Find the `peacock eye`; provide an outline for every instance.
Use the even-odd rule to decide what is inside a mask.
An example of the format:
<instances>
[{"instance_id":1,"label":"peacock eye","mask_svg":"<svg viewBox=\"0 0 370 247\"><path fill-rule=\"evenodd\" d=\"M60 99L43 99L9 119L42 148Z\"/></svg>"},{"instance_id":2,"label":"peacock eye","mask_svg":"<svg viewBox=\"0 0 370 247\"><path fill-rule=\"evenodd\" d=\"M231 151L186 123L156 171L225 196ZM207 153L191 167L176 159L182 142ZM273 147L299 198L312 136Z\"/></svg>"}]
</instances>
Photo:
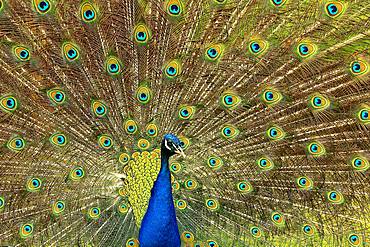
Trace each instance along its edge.
<instances>
[{"instance_id":1,"label":"peacock eye","mask_svg":"<svg viewBox=\"0 0 370 247\"><path fill-rule=\"evenodd\" d=\"M343 4L341 2L337 1L331 1L325 5L325 13L330 17L334 18L339 16L344 12L345 8Z\"/></svg>"},{"instance_id":2,"label":"peacock eye","mask_svg":"<svg viewBox=\"0 0 370 247\"><path fill-rule=\"evenodd\" d=\"M336 191L331 191L327 193L327 197L329 201L330 202L334 204L342 204L344 202L344 198L342 194L340 192Z\"/></svg>"},{"instance_id":3,"label":"peacock eye","mask_svg":"<svg viewBox=\"0 0 370 247\"><path fill-rule=\"evenodd\" d=\"M360 236L358 234L352 233L348 235L348 240L351 246L362 246L361 243L362 245L362 240Z\"/></svg>"},{"instance_id":4,"label":"peacock eye","mask_svg":"<svg viewBox=\"0 0 370 247\"><path fill-rule=\"evenodd\" d=\"M282 94L277 90L273 88L269 87L268 87L264 89L261 95L261 100L268 106L273 106L279 103L283 98Z\"/></svg>"},{"instance_id":5,"label":"peacock eye","mask_svg":"<svg viewBox=\"0 0 370 247\"><path fill-rule=\"evenodd\" d=\"M221 131L222 136L226 139L233 139L239 135L240 131L235 127L231 125L227 125L223 127Z\"/></svg>"},{"instance_id":6,"label":"peacock eye","mask_svg":"<svg viewBox=\"0 0 370 247\"><path fill-rule=\"evenodd\" d=\"M273 169L274 165L273 161L270 158L266 157L262 157L258 159L257 162L258 167L263 171L267 171Z\"/></svg>"},{"instance_id":7,"label":"peacock eye","mask_svg":"<svg viewBox=\"0 0 370 247\"><path fill-rule=\"evenodd\" d=\"M119 205L118 208L118 212L122 215L124 215L128 212L129 208L125 203L123 203Z\"/></svg>"},{"instance_id":8,"label":"peacock eye","mask_svg":"<svg viewBox=\"0 0 370 247\"><path fill-rule=\"evenodd\" d=\"M207 247L219 247L219 246L216 241L212 240L208 240L207 243Z\"/></svg>"},{"instance_id":9,"label":"peacock eye","mask_svg":"<svg viewBox=\"0 0 370 247\"><path fill-rule=\"evenodd\" d=\"M236 185L239 192L244 193L249 193L253 191L253 188L250 182L248 181L242 181L238 183L236 184L238 185Z\"/></svg>"},{"instance_id":10,"label":"peacock eye","mask_svg":"<svg viewBox=\"0 0 370 247\"><path fill-rule=\"evenodd\" d=\"M107 71L109 75L114 76L116 76L122 73L122 63L117 57L111 56L107 58L105 64L106 71Z\"/></svg>"},{"instance_id":11,"label":"peacock eye","mask_svg":"<svg viewBox=\"0 0 370 247\"><path fill-rule=\"evenodd\" d=\"M18 103L17 99L13 96L9 95L5 95L1 97L0 98L0 109L7 113L13 113L18 107Z\"/></svg>"},{"instance_id":12,"label":"peacock eye","mask_svg":"<svg viewBox=\"0 0 370 247\"><path fill-rule=\"evenodd\" d=\"M312 189L313 185L313 183L311 179L307 177L300 177L296 180L298 187L299 188L305 190L307 190Z\"/></svg>"},{"instance_id":13,"label":"peacock eye","mask_svg":"<svg viewBox=\"0 0 370 247\"><path fill-rule=\"evenodd\" d=\"M128 239L126 243L126 247L139 247L139 241L137 239L131 238L132 239Z\"/></svg>"},{"instance_id":14,"label":"peacock eye","mask_svg":"<svg viewBox=\"0 0 370 247\"><path fill-rule=\"evenodd\" d=\"M205 58L205 59L209 61L214 62L218 61L221 57L222 55L224 50L224 46L220 44L214 44L210 46L206 49Z\"/></svg>"},{"instance_id":15,"label":"peacock eye","mask_svg":"<svg viewBox=\"0 0 370 247\"><path fill-rule=\"evenodd\" d=\"M254 226L250 228L250 232L252 236L256 238L260 238L262 236L262 232L259 227Z\"/></svg>"},{"instance_id":16,"label":"peacock eye","mask_svg":"<svg viewBox=\"0 0 370 247\"><path fill-rule=\"evenodd\" d=\"M93 100L91 104L91 109L95 116L99 118L104 117L107 113L107 107L102 101L98 100Z\"/></svg>"},{"instance_id":17,"label":"peacock eye","mask_svg":"<svg viewBox=\"0 0 370 247\"><path fill-rule=\"evenodd\" d=\"M54 215L59 215L63 213L65 209L65 202L63 201L58 201L54 202L52 206L52 210Z\"/></svg>"},{"instance_id":18,"label":"peacock eye","mask_svg":"<svg viewBox=\"0 0 370 247\"><path fill-rule=\"evenodd\" d=\"M192 232L188 231L184 231L181 235L181 239L186 243L192 243L194 240L194 234Z\"/></svg>"},{"instance_id":19,"label":"peacock eye","mask_svg":"<svg viewBox=\"0 0 370 247\"><path fill-rule=\"evenodd\" d=\"M60 105L64 104L66 100L66 96L65 92L60 89L51 89L47 91L47 95L51 103L53 103L55 105Z\"/></svg>"},{"instance_id":20,"label":"peacock eye","mask_svg":"<svg viewBox=\"0 0 370 247\"><path fill-rule=\"evenodd\" d=\"M308 224L304 224L306 225L303 225L302 229L304 234L307 236L312 236L315 232L315 228L312 226Z\"/></svg>"},{"instance_id":21,"label":"peacock eye","mask_svg":"<svg viewBox=\"0 0 370 247\"><path fill-rule=\"evenodd\" d=\"M285 137L286 134L285 133L281 127L277 126L273 126L271 127L267 130L267 134L268 138L269 138L274 141L281 140Z\"/></svg>"},{"instance_id":22,"label":"peacock eye","mask_svg":"<svg viewBox=\"0 0 370 247\"><path fill-rule=\"evenodd\" d=\"M231 110L235 109L241 102L241 98L236 94L232 92L225 92L221 95L220 100L220 105L225 108Z\"/></svg>"},{"instance_id":23,"label":"peacock eye","mask_svg":"<svg viewBox=\"0 0 370 247\"><path fill-rule=\"evenodd\" d=\"M317 46L309 42L302 42L304 43L300 43L297 48L299 56L303 58L307 58L313 55L314 55L317 50Z\"/></svg>"},{"instance_id":24,"label":"peacock eye","mask_svg":"<svg viewBox=\"0 0 370 247\"><path fill-rule=\"evenodd\" d=\"M88 23L92 22L96 20L96 12L95 8L91 3L85 2L80 7L80 11L81 17L83 21Z\"/></svg>"},{"instance_id":25,"label":"peacock eye","mask_svg":"<svg viewBox=\"0 0 370 247\"><path fill-rule=\"evenodd\" d=\"M0 196L0 211L4 208L5 204L5 199L4 198Z\"/></svg>"},{"instance_id":26,"label":"peacock eye","mask_svg":"<svg viewBox=\"0 0 370 247\"><path fill-rule=\"evenodd\" d=\"M89 209L88 212L88 216L89 218L94 220L99 219L101 215L101 211L99 207L93 207Z\"/></svg>"},{"instance_id":27,"label":"peacock eye","mask_svg":"<svg viewBox=\"0 0 370 247\"><path fill-rule=\"evenodd\" d=\"M177 208L181 210L186 209L187 205L187 202L185 200L179 199L181 200L177 200L176 203Z\"/></svg>"},{"instance_id":28,"label":"peacock eye","mask_svg":"<svg viewBox=\"0 0 370 247\"><path fill-rule=\"evenodd\" d=\"M352 62L350 68L353 75L357 76L366 74L369 70L369 68L368 63L364 61L359 60L357 61Z\"/></svg>"},{"instance_id":29,"label":"peacock eye","mask_svg":"<svg viewBox=\"0 0 370 247\"><path fill-rule=\"evenodd\" d=\"M370 165L369 161L365 158L361 156L356 156L352 158L351 163L352 166L355 170L364 172L365 171L369 169Z\"/></svg>"},{"instance_id":30,"label":"peacock eye","mask_svg":"<svg viewBox=\"0 0 370 247\"><path fill-rule=\"evenodd\" d=\"M273 212L271 216L272 222L277 226L283 226L285 224L285 220L283 216L279 213L277 212Z\"/></svg>"},{"instance_id":31,"label":"peacock eye","mask_svg":"<svg viewBox=\"0 0 370 247\"><path fill-rule=\"evenodd\" d=\"M165 65L164 71L166 76L166 77L170 79L174 79L178 77L181 73L181 65L179 61L177 60L173 60L169 62Z\"/></svg>"},{"instance_id":32,"label":"peacock eye","mask_svg":"<svg viewBox=\"0 0 370 247\"><path fill-rule=\"evenodd\" d=\"M43 14L41 15L48 13L51 8L51 6L50 1L46 0L33 0L33 4L36 10L39 14Z\"/></svg>"},{"instance_id":33,"label":"peacock eye","mask_svg":"<svg viewBox=\"0 0 370 247\"><path fill-rule=\"evenodd\" d=\"M30 53L29 49L23 46L15 46L17 47L13 47L13 52L15 56L18 60L19 61L24 62L29 60L30 58Z\"/></svg>"},{"instance_id":34,"label":"peacock eye","mask_svg":"<svg viewBox=\"0 0 370 247\"><path fill-rule=\"evenodd\" d=\"M283 4L287 1L285 0L270 0L273 5L277 7L279 7L283 5L285 5Z\"/></svg>"},{"instance_id":35,"label":"peacock eye","mask_svg":"<svg viewBox=\"0 0 370 247\"><path fill-rule=\"evenodd\" d=\"M165 3L165 7L166 11L169 15L173 17L177 17L181 15L183 13L184 9L183 4L181 0L167 0Z\"/></svg>"},{"instance_id":36,"label":"peacock eye","mask_svg":"<svg viewBox=\"0 0 370 247\"><path fill-rule=\"evenodd\" d=\"M31 236L34 230L33 224L27 223L28 224L24 224L20 227L19 234L21 238L27 238Z\"/></svg>"},{"instance_id":37,"label":"peacock eye","mask_svg":"<svg viewBox=\"0 0 370 247\"><path fill-rule=\"evenodd\" d=\"M195 180L191 179L187 179L184 184L185 184L185 188L188 190L193 190L197 188L198 184Z\"/></svg>"},{"instance_id":38,"label":"peacock eye","mask_svg":"<svg viewBox=\"0 0 370 247\"><path fill-rule=\"evenodd\" d=\"M50 143L55 146L60 147L65 147L68 142L67 137L62 133L55 133L51 135L49 139Z\"/></svg>"},{"instance_id":39,"label":"peacock eye","mask_svg":"<svg viewBox=\"0 0 370 247\"><path fill-rule=\"evenodd\" d=\"M67 62L71 62L76 61L79 57L79 51L76 45L70 42L65 42L62 47L63 53L65 58Z\"/></svg>"},{"instance_id":40,"label":"peacock eye","mask_svg":"<svg viewBox=\"0 0 370 247\"><path fill-rule=\"evenodd\" d=\"M32 192L36 192L40 190L42 185L42 183L40 179L38 178L32 178L27 181L26 186L27 191Z\"/></svg>"},{"instance_id":41,"label":"peacock eye","mask_svg":"<svg viewBox=\"0 0 370 247\"><path fill-rule=\"evenodd\" d=\"M138 126L136 122L134 120L130 119L126 120L124 124L124 128L127 134L132 135L136 134L138 130Z\"/></svg>"},{"instance_id":42,"label":"peacock eye","mask_svg":"<svg viewBox=\"0 0 370 247\"><path fill-rule=\"evenodd\" d=\"M113 146L113 142L112 138L109 135L103 134L99 136L98 137L98 143L100 147L107 150L111 148Z\"/></svg>"},{"instance_id":43,"label":"peacock eye","mask_svg":"<svg viewBox=\"0 0 370 247\"><path fill-rule=\"evenodd\" d=\"M206 199L206 205L207 209L211 210L209 211L214 211L218 210L220 206L218 201L215 199Z\"/></svg>"},{"instance_id":44,"label":"peacock eye","mask_svg":"<svg viewBox=\"0 0 370 247\"><path fill-rule=\"evenodd\" d=\"M254 55L260 55L266 51L268 46L268 43L266 41L262 40L251 40L249 44L249 51Z\"/></svg>"},{"instance_id":45,"label":"peacock eye","mask_svg":"<svg viewBox=\"0 0 370 247\"><path fill-rule=\"evenodd\" d=\"M136 94L136 98L138 101L140 103L144 105L150 102L152 96L152 92L149 87L145 86L141 86L137 89Z\"/></svg>"},{"instance_id":46,"label":"peacock eye","mask_svg":"<svg viewBox=\"0 0 370 247\"><path fill-rule=\"evenodd\" d=\"M80 180L85 177L85 172L83 168L81 167L76 167L72 169L69 174L70 179L74 180L72 181L76 181Z\"/></svg>"},{"instance_id":47,"label":"peacock eye","mask_svg":"<svg viewBox=\"0 0 370 247\"><path fill-rule=\"evenodd\" d=\"M23 138L21 137L15 137L11 139L7 142L7 145L6 145L8 149L16 152L23 150L25 147L25 142Z\"/></svg>"},{"instance_id":48,"label":"peacock eye","mask_svg":"<svg viewBox=\"0 0 370 247\"><path fill-rule=\"evenodd\" d=\"M147 26L145 24L141 23L142 24L138 24L134 29L134 40L140 45L146 45L150 39L151 37L151 33Z\"/></svg>"},{"instance_id":49,"label":"peacock eye","mask_svg":"<svg viewBox=\"0 0 370 247\"><path fill-rule=\"evenodd\" d=\"M195 107L191 106L180 106L178 116L180 120L191 120L194 116L196 109Z\"/></svg>"},{"instance_id":50,"label":"peacock eye","mask_svg":"<svg viewBox=\"0 0 370 247\"><path fill-rule=\"evenodd\" d=\"M308 148L308 153L316 157L318 157L323 155L327 152L326 151L324 147L320 142L315 141L313 142L309 144L308 143L307 150Z\"/></svg>"}]
</instances>

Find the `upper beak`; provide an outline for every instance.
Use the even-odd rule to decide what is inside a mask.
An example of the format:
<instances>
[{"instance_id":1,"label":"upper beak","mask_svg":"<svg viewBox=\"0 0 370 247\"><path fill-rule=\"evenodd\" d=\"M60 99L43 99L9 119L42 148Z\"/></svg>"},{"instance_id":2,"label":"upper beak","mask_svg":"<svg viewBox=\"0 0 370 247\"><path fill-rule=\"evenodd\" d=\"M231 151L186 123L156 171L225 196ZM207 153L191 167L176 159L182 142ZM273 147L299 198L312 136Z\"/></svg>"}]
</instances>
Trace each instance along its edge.
<instances>
[{"instance_id":1,"label":"upper beak","mask_svg":"<svg viewBox=\"0 0 370 247\"><path fill-rule=\"evenodd\" d=\"M184 158L186 158L186 156L183 151L181 147L176 148L176 151L174 151L178 154L179 154Z\"/></svg>"}]
</instances>

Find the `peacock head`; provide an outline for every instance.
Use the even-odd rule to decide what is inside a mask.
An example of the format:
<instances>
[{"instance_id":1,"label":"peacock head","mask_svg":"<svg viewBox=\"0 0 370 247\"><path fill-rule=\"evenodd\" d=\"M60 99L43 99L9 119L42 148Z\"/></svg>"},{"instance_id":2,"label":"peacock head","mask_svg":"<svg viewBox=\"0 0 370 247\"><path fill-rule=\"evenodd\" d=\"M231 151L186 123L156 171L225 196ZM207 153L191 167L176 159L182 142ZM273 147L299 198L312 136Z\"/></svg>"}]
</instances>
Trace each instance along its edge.
<instances>
[{"instance_id":1,"label":"peacock head","mask_svg":"<svg viewBox=\"0 0 370 247\"><path fill-rule=\"evenodd\" d=\"M173 134L166 134L163 139L161 147L162 152L163 152L169 156L171 156L175 154L181 154L184 158L185 156L181 146L181 142L178 137Z\"/></svg>"}]
</instances>

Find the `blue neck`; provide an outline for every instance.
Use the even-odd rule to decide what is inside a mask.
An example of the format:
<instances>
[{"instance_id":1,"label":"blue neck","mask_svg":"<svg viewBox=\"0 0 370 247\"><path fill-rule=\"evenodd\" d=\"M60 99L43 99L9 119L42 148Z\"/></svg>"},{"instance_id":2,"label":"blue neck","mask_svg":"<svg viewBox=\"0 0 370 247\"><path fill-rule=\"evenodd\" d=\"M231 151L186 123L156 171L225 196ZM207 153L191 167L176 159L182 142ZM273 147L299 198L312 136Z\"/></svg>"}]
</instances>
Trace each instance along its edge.
<instances>
[{"instance_id":1,"label":"blue neck","mask_svg":"<svg viewBox=\"0 0 370 247\"><path fill-rule=\"evenodd\" d=\"M169 155L165 152L161 151L161 168L151 192L151 196L147 211L142 221L139 236L140 247L155 247L157 246L180 247L180 238L177 224L175 208L173 203L171 179L171 175L169 169Z\"/></svg>"}]
</instances>

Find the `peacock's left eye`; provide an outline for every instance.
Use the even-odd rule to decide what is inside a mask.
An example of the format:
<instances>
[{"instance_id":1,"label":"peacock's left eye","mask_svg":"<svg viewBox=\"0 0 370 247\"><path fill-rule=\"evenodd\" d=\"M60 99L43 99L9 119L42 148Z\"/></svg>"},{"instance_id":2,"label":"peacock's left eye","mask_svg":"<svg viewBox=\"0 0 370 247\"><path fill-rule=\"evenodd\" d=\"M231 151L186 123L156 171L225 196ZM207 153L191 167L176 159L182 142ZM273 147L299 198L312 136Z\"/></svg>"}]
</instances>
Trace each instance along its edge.
<instances>
[{"instance_id":1,"label":"peacock's left eye","mask_svg":"<svg viewBox=\"0 0 370 247\"><path fill-rule=\"evenodd\" d=\"M23 138L19 137L15 137L11 139L7 142L7 148L13 151L17 152L23 150L25 146L25 142Z\"/></svg>"},{"instance_id":2,"label":"peacock's left eye","mask_svg":"<svg viewBox=\"0 0 370 247\"><path fill-rule=\"evenodd\" d=\"M32 178L28 180L26 184L26 189L30 192L35 192L40 190L42 185L42 183L40 179L38 178Z\"/></svg>"},{"instance_id":3,"label":"peacock's left eye","mask_svg":"<svg viewBox=\"0 0 370 247\"><path fill-rule=\"evenodd\" d=\"M29 60L30 58L30 53L29 49L23 46L17 46L13 48L13 52L15 56L19 61L24 62Z\"/></svg>"},{"instance_id":4,"label":"peacock's left eye","mask_svg":"<svg viewBox=\"0 0 370 247\"><path fill-rule=\"evenodd\" d=\"M106 149L110 149L113 145L113 141L112 139L109 135L103 134L99 136L98 137L98 143L101 148Z\"/></svg>"},{"instance_id":5,"label":"peacock's left eye","mask_svg":"<svg viewBox=\"0 0 370 247\"><path fill-rule=\"evenodd\" d=\"M85 2L80 7L80 14L83 21L88 23L92 22L96 20L96 12L95 8L91 3Z\"/></svg>"},{"instance_id":6,"label":"peacock's left eye","mask_svg":"<svg viewBox=\"0 0 370 247\"><path fill-rule=\"evenodd\" d=\"M334 18L339 16L343 13L345 9L343 4L341 2L337 1L330 1L332 2L328 2L325 6L325 13L330 17Z\"/></svg>"},{"instance_id":7,"label":"peacock's left eye","mask_svg":"<svg viewBox=\"0 0 370 247\"><path fill-rule=\"evenodd\" d=\"M68 142L67 137L62 133L55 133L51 135L49 139L50 143L54 145L54 146L61 147L65 147Z\"/></svg>"},{"instance_id":8,"label":"peacock's left eye","mask_svg":"<svg viewBox=\"0 0 370 247\"><path fill-rule=\"evenodd\" d=\"M342 194L340 192L336 191L331 191L327 193L327 197L329 201L330 202L334 204L342 204L344 202L344 198Z\"/></svg>"},{"instance_id":9,"label":"peacock's left eye","mask_svg":"<svg viewBox=\"0 0 370 247\"><path fill-rule=\"evenodd\" d=\"M273 212L271 216L272 221L275 225L279 226L283 226L285 224L285 220L282 214L281 214L277 212Z\"/></svg>"},{"instance_id":10,"label":"peacock's left eye","mask_svg":"<svg viewBox=\"0 0 370 247\"><path fill-rule=\"evenodd\" d=\"M69 175L70 179L74 180L72 181L76 181L80 180L85 177L85 172L83 168L81 167L76 167L71 170Z\"/></svg>"},{"instance_id":11,"label":"peacock's left eye","mask_svg":"<svg viewBox=\"0 0 370 247\"><path fill-rule=\"evenodd\" d=\"M65 42L62 47L63 52L64 56L67 61L67 62L71 62L76 61L79 57L79 51L78 47L74 44L70 42Z\"/></svg>"},{"instance_id":12,"label":"peacock's left eye","mask_svg":"<svg viewBox=\"0 0 370 247\"><path fill-rule=\"evenodd\" d=\"M46 14L51 8L51 6L50 1L46 0L33 0L33 4L36 10L39 14Z\"/></svg>"},{"instance_id":13,"label":"peacock's left eye","mask_svg":"<svg viewBox=\"0 0 370 247\"><path fill-rule=\"evenodd\" d=\"M33 224L27 223L22 225L21 226L19 232L21 238L27 238L31 236L34 230Z\"/></svg>"}]
</instances>

